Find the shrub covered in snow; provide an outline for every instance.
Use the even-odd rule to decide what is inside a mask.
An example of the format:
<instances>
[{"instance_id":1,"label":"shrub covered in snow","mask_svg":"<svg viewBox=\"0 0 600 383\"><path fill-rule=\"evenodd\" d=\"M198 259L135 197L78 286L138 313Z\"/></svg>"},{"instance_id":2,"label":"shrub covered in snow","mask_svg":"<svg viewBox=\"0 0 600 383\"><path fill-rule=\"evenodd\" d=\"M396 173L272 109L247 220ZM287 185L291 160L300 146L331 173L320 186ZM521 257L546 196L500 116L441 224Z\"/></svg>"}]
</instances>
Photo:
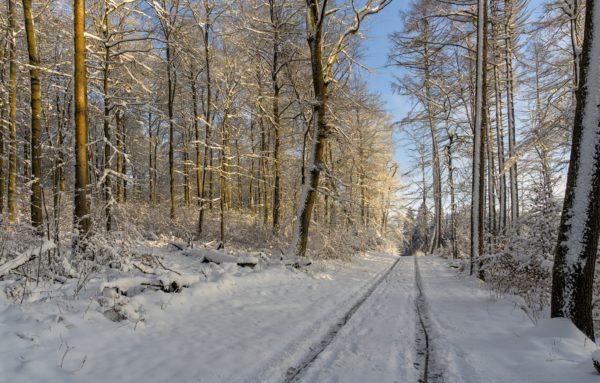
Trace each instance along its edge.
<instances>
[{"instance_id":1,"label":"shrub covered in snow","mask_svg":"<svg viewBox=\"0 0 600 383\"><path fill-rule=\"evenodd\" d=\"M522 297L525 301L529 315L537 320L542 312L549 306L550 300L552 276L553 256L560 217L560 202L554 199L545 198L536 202L529 211L523 214L512 226L501 241L495 245L494 252L487 253L487 259L484 265L486 280L491 288L500 293L511 293Z\"/></svg>"}]
</instances>

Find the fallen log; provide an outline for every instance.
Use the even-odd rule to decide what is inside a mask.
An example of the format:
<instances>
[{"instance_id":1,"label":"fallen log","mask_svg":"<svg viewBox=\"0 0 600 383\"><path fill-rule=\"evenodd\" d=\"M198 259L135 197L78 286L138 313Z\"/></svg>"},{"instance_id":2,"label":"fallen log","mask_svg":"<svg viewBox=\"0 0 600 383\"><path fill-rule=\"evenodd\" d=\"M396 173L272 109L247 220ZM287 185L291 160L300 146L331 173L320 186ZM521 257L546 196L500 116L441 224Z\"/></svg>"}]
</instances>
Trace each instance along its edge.
<instances>
[{"instance_id":1,"label":"fallen log","mask_svg":"<svg viewBox=\"0 0 600 383\"><path fill-rule=\"evenodd\" d=\"M44 240L41 245L33 248L28 249L21 253L17 253L15 257L1 265L0 266L0 277L4 276L13 270L35 259L42 254L57 247L52 241Z\"/></svg>"},{"instance_id":2,"label":"fallen log","mask_svg":"<svg viewBox=\"0 0 600 383\"><path fill-rule=\"evenodd\" d=\"M202 249L199 248L195 249L187 249L182 253L187 256L191 256L200 257L202 263L214 263L219 265L226 263L234 263L241 267L247 267L254 268L258 263L258 258L250 256L236 256L225 253L221 251L209 249Z\"/></svg>"}]
</instances>

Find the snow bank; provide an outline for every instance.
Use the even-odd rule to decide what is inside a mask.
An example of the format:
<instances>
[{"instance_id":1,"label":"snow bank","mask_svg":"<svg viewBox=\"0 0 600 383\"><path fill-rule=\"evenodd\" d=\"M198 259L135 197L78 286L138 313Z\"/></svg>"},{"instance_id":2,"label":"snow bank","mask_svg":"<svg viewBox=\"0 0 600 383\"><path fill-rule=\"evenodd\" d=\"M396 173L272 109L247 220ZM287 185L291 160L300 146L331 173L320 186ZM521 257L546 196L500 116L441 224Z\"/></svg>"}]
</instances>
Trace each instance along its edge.
<instances>
[{"instance_id":1,"label":"snow bank","mask_svg":"<svg viewBox=\"0 0 600 383\"><path fill-rule=\"evenodd\" d=\"M431 314L433 341L437 348L440 364L445 366L444 381L455 383L485 382L490 383L522 382L533 383L563 383L567 382L588 383L597 383L599 378L593 367L590 356L597 347L568 320L561 318L539 320L536 326L515 301L513 296L498 298L481 286L481 282L473 278L458 278L445 262L437 258L425 257L419 259L424 283L424 288Z\"/></svg>"}]
</instances>

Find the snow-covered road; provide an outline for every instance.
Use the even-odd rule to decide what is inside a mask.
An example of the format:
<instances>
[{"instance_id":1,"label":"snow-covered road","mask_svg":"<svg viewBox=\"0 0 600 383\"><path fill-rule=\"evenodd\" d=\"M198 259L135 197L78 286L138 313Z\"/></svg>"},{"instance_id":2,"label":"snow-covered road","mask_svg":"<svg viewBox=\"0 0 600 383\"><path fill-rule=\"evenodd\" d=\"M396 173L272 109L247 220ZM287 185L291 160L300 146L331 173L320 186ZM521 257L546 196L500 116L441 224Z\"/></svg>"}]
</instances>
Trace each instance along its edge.
<instances>
[{"instance_id":1,"label":"snow-covered road","mask_svg":"<svg viewBox=\"0 0 600 383\"><path fill-rule=\"evenodd\" d=\"M517 297L498 298L474 278L461 276L449 268L447 261L433 257L402 257L396 267L339 332L335 339L324 349L299 380L305 382L344 382L503 383L512 382L533 383L598 382L598 375L591 366L590 354L596 348L569 321L561 319L542 320L535 325L520 307Z\"/></svg>"},{"instance_id":2,"label":"snow-covered road","mask_svg":"<svg viewBox=\"0 0 600 383\"><path fill-rule=\"evenodd\" d=\"M275 266L254 271L235 267L223 268L221 276L209 282L196 283L179 293L146 292L130 298L129 305L139 311L145 320L138 322L111 322L103 316L95 299L50 298L33 303L13 304L0 293L0 382L210 382L392 382L465 383L522 382L597 382L598 376L593 370L589 356L594 347L568 321L546 320L535 326L517 305L514 297L496 298L473 278L459 276L443 259L428 257L413 258L371 253L355 259L352 263L328 262L315 264L306 272ZM182 270L200 270L191 257L171 259L169 264ZM423 379L423 352L429 357L428 379ZM428 333L429 349L423 349L423 329Z\"/></svg>"},{"instance_id":3,"label":"snow-covered road","mask_svg":"<svg viewBox=\"0 0 600 383\"><path fill-rule=\"evenodd\" d=\"M414 365L415 356L414 273L414 262L412 257L401 257L398 263L340 331L336 337L319 356L312 365L308 366L305 372L299 380L303 382L415 382L416 371Z\"/></svg>"}]
</instances>

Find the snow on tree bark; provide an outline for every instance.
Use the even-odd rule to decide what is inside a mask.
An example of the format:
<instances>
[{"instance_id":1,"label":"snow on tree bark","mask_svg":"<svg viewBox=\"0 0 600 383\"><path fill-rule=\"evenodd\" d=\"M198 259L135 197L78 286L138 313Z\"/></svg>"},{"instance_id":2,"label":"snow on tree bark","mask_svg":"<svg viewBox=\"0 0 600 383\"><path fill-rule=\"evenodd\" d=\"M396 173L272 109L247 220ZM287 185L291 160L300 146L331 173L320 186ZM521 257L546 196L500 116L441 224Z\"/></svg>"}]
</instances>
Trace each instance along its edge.
<instances>
[{"instance_id":1,"label":"snow on tree bark","mask_svg":"<svg viewBox=\"0 0 600 383\"><path fill-rule=\"evenodd\" d=\"M552 317L567 317L590 338L594 339L592 315L592 289L600 228L600 151L600 7L592 0L587 1L584 42L580 65L580 81L578 90L568 177L553 271L552 305L551 310Z\"/></svg>"}]
</instances>

